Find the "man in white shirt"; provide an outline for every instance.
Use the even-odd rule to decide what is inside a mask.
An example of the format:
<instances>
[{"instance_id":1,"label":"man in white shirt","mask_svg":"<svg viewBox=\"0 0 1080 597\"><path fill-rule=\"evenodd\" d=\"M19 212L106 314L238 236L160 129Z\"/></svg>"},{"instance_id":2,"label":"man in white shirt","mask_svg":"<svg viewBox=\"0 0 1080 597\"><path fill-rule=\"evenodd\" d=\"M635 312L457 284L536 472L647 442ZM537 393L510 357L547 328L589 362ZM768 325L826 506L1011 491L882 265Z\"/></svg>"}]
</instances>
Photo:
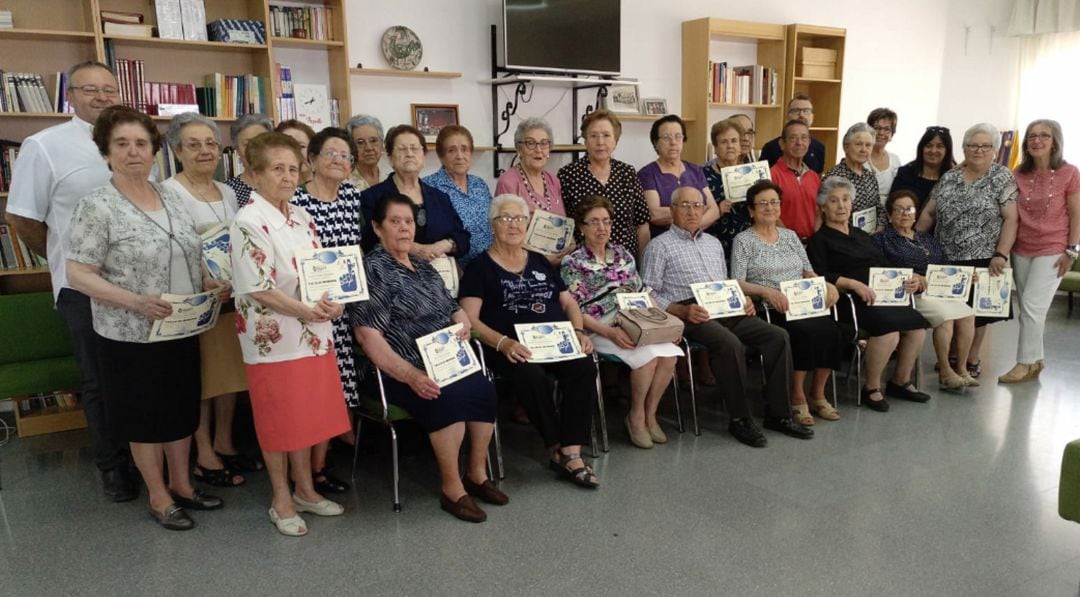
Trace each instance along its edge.
<instances>
[{"instance_id":1,"label":"man in white shirt","mask_svg":"<svg viewBox=\"0 0 1080 597\"><path fill-rule=\"evenodd\" d=\"M101 471L106 496L117 502L135 499L138 491L130 465L130 457L123 443L114 439L98 385L95 341L89 297L68 287L62 241L68 233L71 218L78 201L92 190L109 183L111 172L92 139L92 126L101 111L119 101L117 79L106 65L91 61L75 65L69 70L66 96L76 115L68 122L48 128L24 140L13 170L6 218L31 250L47 257L57 310L69 328L75 355L81 371L81 399L89 428L96 463Z\"/></svg>"}]
</instances>

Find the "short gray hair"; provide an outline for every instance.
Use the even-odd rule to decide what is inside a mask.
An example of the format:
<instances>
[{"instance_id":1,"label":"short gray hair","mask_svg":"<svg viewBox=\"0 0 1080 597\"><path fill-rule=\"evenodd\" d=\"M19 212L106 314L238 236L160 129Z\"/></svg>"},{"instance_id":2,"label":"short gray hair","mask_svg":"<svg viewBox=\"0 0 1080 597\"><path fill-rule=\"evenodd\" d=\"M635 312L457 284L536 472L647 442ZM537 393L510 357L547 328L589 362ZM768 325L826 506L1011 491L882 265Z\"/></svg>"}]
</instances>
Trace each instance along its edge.
<instances>
[{"instance_id":1,"label":"short gray hair","mask_svg":"<svg viewBox=\"0 0 1080 597\"><path fill-rule=\"evenodd\" d=\"M545 119L537 117L530 117L521 121L515 129L514 138L515 146L524 142L526 134L530 131L536 129L542 129L547 133L549 141L553 141L554 138L552 129L550 125Z\"/></svg>"},{"instance_id":2,"label":"short gray hair","mask_svg":"<svg viewBox=\"0 0 1080 597\"><path fill-rule=\"evenodd\" d=\"M851 140L856 134L863 133L869 134L872 138L875 136L875 132L871 126L864 122L860 122L851 126L844 135L842 141L842 146L847 146Z\"/></svg>"},{"instance_id":3,"label":"short gray hair","mask_svg":"<svg viewBox=\"0 0 1080 597\"><path fill-rule=\"evenodd\" d=\"M115 77L116 75L115 71L110 67L108 65L96 60L88 60L76 64L70 67L66 73L68 88L71 89L71 82L75 74L80 71L91 68L99 68L107 71Z\"/></svg>"},{"instance_id":4,"label":"short gray hair","mask_svg":"<svg viewBox=\"0 0 1080 597\"><path fill-rule=\"evenodd\" d=\"M230 133L234 143L236 139L242 131L251 126L256 125L262 126L268 132L273 132L274 128L272 120L264 114L247 114L242 116L232 123L230 127Z\"/></svg>"},{"instance_id":5,"label":"short gray hair","mask_svg":"<svg viewBox=\"0 0 1080 597\"><path fill-rule=\"evenodd\" d=\"M966 130L963 136L962 145L966 146L974 135L982 133L990 136L995 154L999 150L1001 143L1001 136L999 131L994 125L984 122L975 124Z\"/></svg>"},{"instance_id":6,"label":"short gray hair","mask_svg":"<svg viewBox=\"0 0 1080 597\"><path fill-rule=\"evenodd\" d=\"M362 126L370 126L376 129L378 136L380 140L384 138L385 134L383 126L380 120L376 117L365 114L356 114L347 121L346 127L351 137L354 130Z\"/></svg>"},{"instance_id":7,"label":"short gray hair","mask_svg":"<svg viewBox=\"0 0 1080 597\"><path fill-rule=\"evenodd\" d=\"M531 213L528 205L522 197L508 193L495 196L490 203L488 211L488 221L492 220L499 215L500 211L504 205L511 204L519 206L527 217Z\"/></svg>"},{"instance_id":8,"label":"short gray hair","mask_svg":"<svg viewBox=\"0 0 1080 597\"><path fill-rule=\"evenodd\" d=\"M216 123L208 117L196 112L187 112L175 115L170 122L168 130L166 134L166 141L169 147L178 151L181 145L182 138L181 137L183 128L188 125L193 124L205 125L212 130L215 139L220 145L221 141L220 130Z\"/></svg>"},{"instance_id":9,"label":"short gray hair","mask_svg":"<svg viewBox=\"0 0 1080 597\"><path fill-rule=\"evenodd\" d=\"M825 204L830 194L834 191L839 189L846 190L853 201L856 196L856 190L854 184L849 180L840 176L833 175L826 178L821 184L816 200L818 205L821 206Z\"/></svg>"}]
</instances>

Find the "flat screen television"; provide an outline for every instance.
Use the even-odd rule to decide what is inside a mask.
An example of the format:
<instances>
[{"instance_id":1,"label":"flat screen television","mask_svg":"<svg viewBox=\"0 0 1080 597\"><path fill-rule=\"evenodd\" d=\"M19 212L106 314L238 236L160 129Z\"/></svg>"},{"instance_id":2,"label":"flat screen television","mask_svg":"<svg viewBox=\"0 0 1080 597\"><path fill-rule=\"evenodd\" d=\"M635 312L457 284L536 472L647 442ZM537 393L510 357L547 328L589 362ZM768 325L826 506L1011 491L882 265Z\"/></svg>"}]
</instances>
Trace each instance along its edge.
<instances>
[{"instance_id":1,"label":"flat screen television","mask_svg":"<svg viewBox=\"0 0 1080 597\"><path fill-rule=\"evenodd\" d=\"M620 75L620 0L503 0L504 15L503 32L504 65L507 69L523 71Z\"/></svg>"}]
</instances>

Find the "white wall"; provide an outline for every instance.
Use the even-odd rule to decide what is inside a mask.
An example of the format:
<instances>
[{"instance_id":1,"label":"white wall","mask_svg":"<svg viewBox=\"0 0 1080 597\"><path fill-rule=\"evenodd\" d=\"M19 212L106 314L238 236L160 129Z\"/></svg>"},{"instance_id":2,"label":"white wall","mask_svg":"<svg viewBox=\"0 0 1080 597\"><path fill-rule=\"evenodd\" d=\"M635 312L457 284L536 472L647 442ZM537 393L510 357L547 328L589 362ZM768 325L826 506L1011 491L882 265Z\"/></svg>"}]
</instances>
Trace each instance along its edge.
<instances>
[{"instance_id":1,"label":"white wall","mask_svg":"<svg viewBox=\"0 0 1080 597\"><path fill-rule=\"evenodd\" d=\"M641 96L667 97L670 110L677 111L681 104L681 22L707 16L787 24L795 22L847 28L847 39L841 119L842 128L864 118L874 107L887 106L899 112L899 127L892 149L905 161L912 158L915 144L927 124L943 124L961 130L979 118L1007 124L1014 109L1007 97L1011 72L1000 67L1016 46L998 34L991 54L986 41L978 42L980 25L987 39L991 22L998 23L998 31L1004 30L1000 15L1010 0L909 0L905 2L869 2L865 0L838 0L828 3L828 14L806 14L805 4L781 0L721 4L712 0L680 0L672 3L653 0L623 0L622 29L622 68L624 75L639 78ZM378 43L385 28L404 24L416 31L424 46L423 67L463 72L462 78L450 80L352 77L353 113L365 112L378 116L386 126L411 120L409 103L459 103L462 123L472 131L478 145L491 145L491 88L478 82L490 77L488 25L501 19L501 0L358 0L348 2L350 63L385 68ZM531 103L523 105L518 115L548 115L559 144L570 141L569 97L561 90L538 88ZM648 123L626 123L616 157L640 167L656 157L648 141ZM477 154L474 172L490 180L492 153ZM965 57L961 52L963 23L974 25ZM433 154L428 158L431 171L438 166ZM715 111L711 118L725 118L725 112ZM552 165L561 163L565 156L554 156Z\"/></svg>"}]
</instances>

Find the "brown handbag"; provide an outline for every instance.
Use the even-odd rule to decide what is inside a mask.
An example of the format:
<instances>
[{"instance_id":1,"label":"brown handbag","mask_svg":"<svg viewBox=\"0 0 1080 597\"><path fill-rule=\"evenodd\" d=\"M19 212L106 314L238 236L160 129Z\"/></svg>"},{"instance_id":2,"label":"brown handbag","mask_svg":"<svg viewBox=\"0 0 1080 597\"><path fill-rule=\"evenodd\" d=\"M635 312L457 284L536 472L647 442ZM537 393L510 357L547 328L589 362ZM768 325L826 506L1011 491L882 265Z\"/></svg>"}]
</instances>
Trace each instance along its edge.
<instances>
[{"instance_id":1,"label":"brown handbag","mask_svg":"<svg viewBox=\"0 0 1080 597\"><path fill-rule=\"evenodd\" d=\"M684 324L682 320L666 312L654 307L644 309L633 309L625 311L619 311L616 316L616 325L625 331L636 346L674 342L681 338L684 330Z\"/></svg>"}]
</instances>

